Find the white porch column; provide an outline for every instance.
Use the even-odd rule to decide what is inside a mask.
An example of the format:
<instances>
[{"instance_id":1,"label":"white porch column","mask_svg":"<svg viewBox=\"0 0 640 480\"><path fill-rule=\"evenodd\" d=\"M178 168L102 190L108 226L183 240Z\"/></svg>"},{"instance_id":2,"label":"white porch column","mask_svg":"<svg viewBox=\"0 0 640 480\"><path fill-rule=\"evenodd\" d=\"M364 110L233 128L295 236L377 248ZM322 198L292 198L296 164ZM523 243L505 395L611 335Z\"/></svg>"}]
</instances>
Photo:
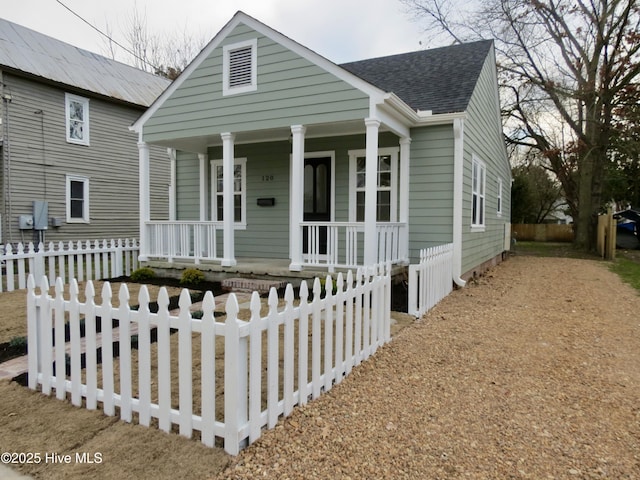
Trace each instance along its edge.
<instances>
[{"instance_id":1,"label":"white porch column","mask_svg":"<svg viewBox=\"0 0 640 480\"><path fill-rule=\"evenodd\" d=\"M139 198L140 246L139 261L144 261L148 260L149 242L146 223L150 221L150 160L149 145L141 140L137 143L139 152Z\"/></svg>"},{"instance_id":2,"label":"white porch column","mask_svg":"<svg viewBox=\"0 0 640 480\"><path fill-rule=\"evenodd\" d=\"M407 226L402 231L400 242L401 251L404 256L403 260L409 262L409 203L410 181L410 150L411 138L405 137L400 139L400 181L399 204L399 221Z\"/></svg>"},{"instance_id":3,"label":"white porch column","mask_svg":"<svg viewBox=\"0 0 640 480\"><path fill-rule=\"evenodd\" d=\"M364 238L364 266L371 266L377 263L378 253L378 244L376 224L377 214L378 152L378 136L380 121L372 118L365 119L366 130L365 193Z\"/></svg>"},{"instance_id":4,"label":"white porch column","mask_svg":"<svg viewBox=\"0 0 640 480\"><path fill-rule=\"evenodd\" d=\"M302 271L302 235L300 224L303 220L304 190L304 154L305 148L304 144L305 140L306 127L299 125L291 126L292 136L292 154L291 177L290 214L290 249L291 261L289 269L292 271Z\"/></svg>"},{"instance_id":5,"label":"white porch column","mask_svg":"<svg viewBox=\"0 0 640 480\"><path fill-rule=\"evenodd\" d=\"M228 133L222 133L221 136L223 143L223 253L222 266L232 266L236 264L234 249L234 149L234 143L235 135Z\"/></svg>"},{"instance_id":6,"label":"white porch column","mask_svg":"<svg viewBox=\"0 0 640 480\"><path fill-rule=\"evenodd\" d=\"M199 162L199 173L200 177L199 190L199 198L200 208L199 217L200 221L207 221L207 207L209 202L208 185L209 175L207 174L208 158L208 154L198 154Z\"/></svg>"},{"instance_id":7,"label":"white porch column","mask_svg":"<svg viewBox=\"0 0 640 480\"><path fill-rule=\"evenodd\" d=\"M168 147L167 151L170 161L170 183L168 187L169 201L169 208L168 217L169 221L176 221L176 186L177 158L176 150Z\"/></svg>"}]
</instances>

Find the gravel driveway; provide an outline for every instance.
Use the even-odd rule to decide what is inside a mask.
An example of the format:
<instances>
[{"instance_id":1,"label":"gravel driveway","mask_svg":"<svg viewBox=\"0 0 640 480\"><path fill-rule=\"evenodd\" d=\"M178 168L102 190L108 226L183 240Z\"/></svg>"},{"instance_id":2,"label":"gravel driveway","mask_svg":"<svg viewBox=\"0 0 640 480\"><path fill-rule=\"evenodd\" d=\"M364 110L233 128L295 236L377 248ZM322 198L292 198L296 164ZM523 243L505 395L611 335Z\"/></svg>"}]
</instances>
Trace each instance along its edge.
<instances>
[{"instance_id":1,"label":"gravel driveway","mask_svg":"<svg viewBox=\"0 0 640 480\"><path fill-rule=\"evenodd\" d=\"M6 381L0 383L0 452L100 452L104 461L99 464L24 465L15 467L37 478L74 480L87 478L144 479L394 479L640 479L640 296L606 268L608 263L585 260L515 256L475 283L450 295L422 319L401 331L395 338L326 395L299 409L235 458L178 435L130 424L47 397Z\"/></svg>"},{"instance_id":2,"label":"gravel driveway","mask_svg":"<svg viewBox=\"0 0 640 480\"><path fill-rule=\"evenodd\" d=\"M640 479L640 296L597 261L515 256L466 289L455 291L419 322L407 328L339 386L286 419L234 459L217 478L249 479L253 478L430 479L456 478L491 479L521 478Z\"/></svg>"}]
</instances>

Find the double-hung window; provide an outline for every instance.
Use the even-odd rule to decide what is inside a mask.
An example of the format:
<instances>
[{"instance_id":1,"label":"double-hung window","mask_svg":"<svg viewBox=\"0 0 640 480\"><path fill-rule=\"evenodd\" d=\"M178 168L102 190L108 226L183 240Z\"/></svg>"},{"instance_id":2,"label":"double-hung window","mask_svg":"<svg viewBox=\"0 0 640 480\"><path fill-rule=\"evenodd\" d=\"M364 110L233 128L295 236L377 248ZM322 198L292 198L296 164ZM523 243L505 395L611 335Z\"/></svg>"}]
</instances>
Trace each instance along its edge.
<instances>
[{"instance_id":1,"label":"double-hung window","mask_svg":"<svg viewBox=\"0 0 640 480\"><path fill-rule=\"evenodd\" d=\"M66 93L65 96L66 134L66 138L67 142L82 145L89 145L89 99L75 95Z\"/></svg>"},{"instance_id":2,"label":"double-hung window","mask_svg":"<svg viewBox=\"0 0 640 480\"><path fill-rule=\"evenodd\" d=\"M234 161L233 176L233 187L234 221L236 225L246 226L246 158L241 158ZM212 207L212 220L220 222L224 220L224 208L223 204L224 200L224 185L223 164L223 160L215 160L211 162Z\"/></svg>"},{"instance_id":3,"label":"double-hung window","mask_svg":"<svg viewBox=\"0 0 640 480\"><path fill-rule=\"evenodd\" d=\"M377 176L376 195L376 221L381 222L397 222L398 174L398 148L381 148L378 152L376 178ZM363 222L365 213L366 150L349 151L350 161L350 221Z\"/></svg>"},{"instance_id":4,"label":"double-hung window","mask_svg":"<svg viewBox=\"0 0 640 480\"><path fill-rule=\"evenodd\" d=\"M485 164L475 156L473 156L472 165L472 209L471 226L482 228L485 226L485 194L486 168Z\"/></svg>"},{"instance_id":5,"label":"double-hung window","mask_svg":"<svg viewBox=\"0 0 640 480\"><path fill-rule=\"evenodd\" d=\"M72 175L66 175L66 219L67 223L89 223L90 219L89 214L89 178Z\"/></svg>"},{"instance_id":6,"label":"double-hung window","mask_svg":"<svg viewBox=\"0 0 640 480\"><path fill-rule=\"evenodd\" d=\"M257 90L257 39L250 40L229 45L223 47L223 96L244 93Z\"/></svg>"}]
</instances>

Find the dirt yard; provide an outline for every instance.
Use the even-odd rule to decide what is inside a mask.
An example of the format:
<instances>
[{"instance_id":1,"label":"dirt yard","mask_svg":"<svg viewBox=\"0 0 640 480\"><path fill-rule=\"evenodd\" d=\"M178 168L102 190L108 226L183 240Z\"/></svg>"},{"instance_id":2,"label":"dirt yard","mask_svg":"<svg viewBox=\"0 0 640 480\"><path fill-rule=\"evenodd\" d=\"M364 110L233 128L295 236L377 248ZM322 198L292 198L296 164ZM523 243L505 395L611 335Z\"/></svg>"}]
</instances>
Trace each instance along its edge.
<instances>
[{"instance_id":1,"label":"dirt yard","mask_svg":"<svg viewBox=\"0 0 640 480\"><path fill-rule=\"evenodd\" d=\"M43 396L12 383L0 382L0 452L51 453L73 456L71 464L49 463L14 465L18 470L38 478L209 478L232 479L269 478L532 478L640 478L640 295L607 269L607 263L590 260L515 256L470 286L454 292L419 321L397 333L395 339L323 397L296 411L234 459L218 450L203 447L196 441L121 422ZM75 453L101 459L99 463L76 463Z\"/></svg>"}]
</instances>

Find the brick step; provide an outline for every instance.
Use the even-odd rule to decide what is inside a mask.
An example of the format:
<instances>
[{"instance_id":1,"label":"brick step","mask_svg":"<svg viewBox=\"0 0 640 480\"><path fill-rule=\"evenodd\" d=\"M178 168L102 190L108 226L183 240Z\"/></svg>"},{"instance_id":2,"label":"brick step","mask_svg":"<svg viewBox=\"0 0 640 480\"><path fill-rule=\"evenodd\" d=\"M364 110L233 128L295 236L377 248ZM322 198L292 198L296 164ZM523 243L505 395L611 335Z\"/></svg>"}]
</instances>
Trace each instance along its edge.
<instances>
[{"instance_id":1,"label":"brick step","mask_svg":"<svg viewBox=\"0 0 640 480\"><path fill-rule=\"evenodd\" d=\"M250 293L256 291L261 295L269 292L273 286L277 289L286 287L287 281L258 279L242 278L230 278L226 279L221 282L222 289L229 292L246 292Z\"/></svg>"}]
</instances>

